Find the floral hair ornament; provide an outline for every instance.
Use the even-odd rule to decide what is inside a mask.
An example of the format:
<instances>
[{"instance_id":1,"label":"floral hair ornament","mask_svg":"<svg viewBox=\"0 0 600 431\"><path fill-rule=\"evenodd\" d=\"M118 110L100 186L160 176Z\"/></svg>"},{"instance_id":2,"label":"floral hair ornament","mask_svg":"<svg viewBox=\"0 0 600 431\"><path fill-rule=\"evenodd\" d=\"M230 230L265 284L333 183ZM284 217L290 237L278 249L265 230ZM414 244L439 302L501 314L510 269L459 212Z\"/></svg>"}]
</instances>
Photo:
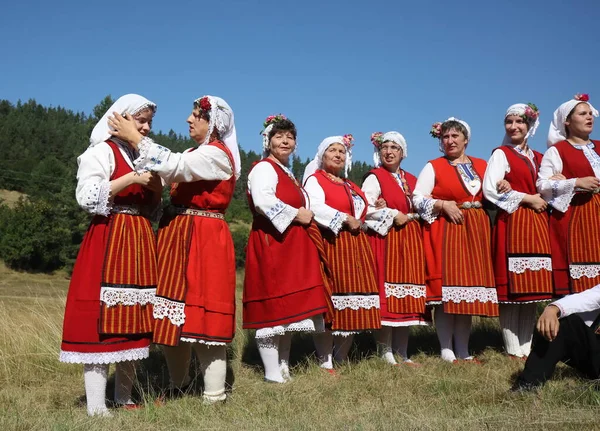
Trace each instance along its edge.
<instances>
[{"instance_id":1,"label":"floral hair ornament","mask_svg":"<svg viewBox=\"0 0 600 431\"><path fill-rule=\"evenodd\" d=\"M347 150L351 150L353 148L354 144L353 145L354 138L352 134L345 134L343 137L342 142L344 146L345 146Z\"/></svg>"},{"instance_id":2,"label":"floral hair ornament","mask_svg":"<svg viewBox=\"0 0 600 431\"><path fill-rule=\"evenodd\" d=\"M525 108L523 116L524 117L523 119L531 123L531 122L535 122L539 117L539 110L535 104L531 103L527 103L526 107Z\"/></svg>"},{"instance_id":3,"label":"floral hair ornament","mask_svg":"<svg viewBox=\"0 0 600 431\"><path fill-rule=\"evenodd\" d=\"M370 139L372 143L376 148L378 151L383 141L383 133L381 132L374 132L373 134L372 132Z\"/></svg>"},{"instance_id":4,"label":"floral hair ornament","mask_svg":"<svg viewBox=\"0 0 600 431\"><path fill-rule=\"evenodd\" d=\"M263 137L262 147L263 149L263 156L268 155L269 151L269 134L273 128L276 123L281 122L288 119L285 115L281 114L277 114L275 115L271 115L267 117L263 123L263 129L260 133Z\"/></svg>"},{"instance_id":5,"label":"floral hair ornament","mask_svg":"<svg viewBox=\"0 0 600 431\"><path fill-rule=\"evenodd\" d=\"M200 99L197 103L197 105L201 111L206 112L204 113L210 114L210 113L212 106L210 100L207 96L205 96Z\"/></svg>"},{"instance_id":6,"label":"floral hair ornament","mask_svg":"<svg viewBox=\"0 0 600 431\"><path fill-rule=\"evenodd\" d=\"M576 100L582 102L589 102L589 98L590 99L588 94L581 94L579 93L573 96L574 100Z\"/></svg>"},{"instance_id":7,"label":"floral hair ornament","mask_svg":"<svg viewBox=\"0 0 600 431\"><path fill-rule=\"evenodd\" d=\"M441 137L441 131L442 123L440 122L436 122L434 123L433 123L429 132L430 136L431 136L436 139L440 139Z\"/></svg>"}]
</instances>

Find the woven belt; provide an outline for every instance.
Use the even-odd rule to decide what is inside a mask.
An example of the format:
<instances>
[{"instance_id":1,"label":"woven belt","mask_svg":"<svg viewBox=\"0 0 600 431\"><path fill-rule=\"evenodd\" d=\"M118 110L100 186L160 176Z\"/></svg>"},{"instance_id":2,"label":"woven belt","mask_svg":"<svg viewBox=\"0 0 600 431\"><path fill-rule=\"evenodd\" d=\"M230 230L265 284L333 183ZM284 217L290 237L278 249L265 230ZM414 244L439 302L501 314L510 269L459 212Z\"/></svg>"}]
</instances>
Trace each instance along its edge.
<instances>
[{"instance_id":1,"label":"woven belt","mask_svg":"<svg viewBox=\"0 0 600 431\"><path fill-rule=\"evenodd\" d=\"M224 213L213 212L205 210L191 208L172 206L169 208L171 212L178 215L188 215L204 217L213 218L224 220Z\"/></svg>"},{"instance_id":2,"label":"woven belt","mask_svg":"<svg viewBox=\"0 0 600 431\"><path fill-rule=\"evenodd\" d=\"M109 212L114 213L133 215L142 215L143 211L143 210L140 206L134 205L114 205Z\"/></svg>"},{"instance_id":3,"label":"woven belt","mask_svg":"<svg viewBox=\"0 0 600 431\"><path fill-rule=\"evenodd\" d=\"M479 201L475 201L471 202L466 202L460 205L459 204L459 208L464 209L469 209L473 208L475 209L482 208L482 203Z\"/></svg>"}]
</instances>

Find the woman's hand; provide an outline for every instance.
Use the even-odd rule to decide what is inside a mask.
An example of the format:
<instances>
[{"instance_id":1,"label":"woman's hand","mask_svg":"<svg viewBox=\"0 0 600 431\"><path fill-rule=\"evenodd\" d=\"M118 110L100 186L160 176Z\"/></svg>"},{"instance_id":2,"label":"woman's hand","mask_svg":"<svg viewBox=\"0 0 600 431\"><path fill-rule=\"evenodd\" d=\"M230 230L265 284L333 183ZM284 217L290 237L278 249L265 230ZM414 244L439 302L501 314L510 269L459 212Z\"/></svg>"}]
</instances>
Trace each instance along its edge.
<instances>
[{"instance_id":1,"label":"woman's hand","mask_svg":"<svg viewBox=\"0 0 600 431\"><path fill-rule=\"evenodd\" d=\"M577 178L575 185L577 187L583 190L591 192L596 191L600 186L600 180L597 178L593 176L589 176L587 177Z\"/></svg>"},{"instance_id":2,"label":"woman's hand","mask_svg":"<svg viewBox=\"0 0 600 431\"><path fill-rule=\"evenodd\" d=\"M564 174L558 173L553 175L548 179L551 180L564 180L568 179L563 175Z\"/></svg>"},{"instance_id":3,"label":"woman's hand","mask_svg":"<svg viewBox=\"0 0 600 431\"><path fill-rule=\"evenodd\" d=\"M159 175L155 173L151 173L152 177L148 184L144 186L147 189L151 191L160 195L162 193L163 187L162 181Z\"/></svg>"},{"instance_id":4,"label":"woman's hand","mask_svg":"<svg viewBox=\"0 0 600 431\"><path fill-rule=\"evenodd\" d=\"M522 200L523 204L534 210L535 212L540 213L547 209L547 202L542 198L540 194L536 194L534 195L525 195Z\"/></svg>"},{"instance_id":5,"label":"woman's hand","mask_svg":"<svg viewBox=\"0 0 600 431\"><path fill-rule=\"evenodd\" d=\"M113 116L108 118L109 131L111 135L126 141L136 149L137 149L139 144L143 137L143 136L138 130L135 121L132 116L127 112L124 117L117 112L113 112Z\"/></svg>"},{"instance_id":6,"label":"woman's hand","mask_svg":"<svg viewBox=\"0 0 600 431\"><path fill-rule=\"evenodd\" d=\"M361 226L361 222L352 216L348 215L344 223L348 228L349 232L355 233L359 231Z\"/></svg>"},{"instance_id":7,"label":"woman's hand","mask_svg":"<svg viewBox=\"0 0 600 431\"><path fill-rule=\"evenodd\" d=\"M298 212L295 218L294 217L294 222L298 223L302 225L306 225L310 224L314 215L312 211L307 209L303 207L302 207L298 209Z\"/></svg>"},{"instance_id":8,"label":"woman's hand","mask_svg":"<svg viewBox=\"0 0 600 431\"><path fill-rule=\"evenodd\" d=\"M380 198L375 201L374 206L376 210L382 209L386 207L387 206L387 202L382 198Z\"/></svg>"},{"instance_id":9,"label":"woman's hand","mask_svg":"<svg viewBox=\"0 0 600 431\"><path fill-rule=\"evenodd\" d=\"M507 180L503 179L499 181L498 181L496 185L498 193L503 194L512 191L512 188Z\"/></svg>"},{"instance_id":10,"label":"woman's hand","mask_svg":"<svg viewBox=\"0 0 600 431\"><path fill-rule=\"evenodd\" d=\"M409 220L407 215L399 211L397 215L394 218L394 224L397 226L402 226L406 224Z\"/></svg>"},{"instance_id":11,"label":"woman's hand","mask_svg":"<svg viewBox=\"0 0 600 431\"><path fill-rule=\"evenodd\" d=\"M455 201L442 201L441 212L446 215L446 216L452 223L457 224L462 224L464 220L464 217L461 210L458 207Z\"/></svg>"},{"instance_id":12,"label":"woman's hand","mask_svg":"<svg viewBox=\"0 0 600 431\"><path fill-rule=\"evenodd\" d=\"M131 184L138 184L144 187L154 191L152 188L154 183L156 182L155 175L151 172L147 171L140 173L134 171L130 173L129 172ZM160 178L157 179L160 181Z\"/></svg>"}]
</instances>

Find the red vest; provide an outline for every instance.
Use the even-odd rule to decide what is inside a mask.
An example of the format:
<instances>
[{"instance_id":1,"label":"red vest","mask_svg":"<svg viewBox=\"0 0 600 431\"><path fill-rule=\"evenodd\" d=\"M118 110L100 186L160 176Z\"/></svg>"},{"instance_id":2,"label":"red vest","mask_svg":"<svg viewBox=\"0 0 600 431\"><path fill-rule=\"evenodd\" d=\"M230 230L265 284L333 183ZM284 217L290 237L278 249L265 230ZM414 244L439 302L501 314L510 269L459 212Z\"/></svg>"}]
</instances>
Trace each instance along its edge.
<instances>
[{"instance_id":1,"label":"red vest","mask_svg":"<svg viewBox=\"0 0 600 431\"><path fill-rule=\"evenodd\" d=\"M566 140L557 143L553 146L557 149L563 163L562 173L567 179L584 177L589 176L596 176L589 162L581 149L577 149ZM600 141L592 141L594 144L594 151L600 155Z\"/></svg>"},{"instance_id":2,"label":"red vest","mask_svg":"<svg viewBox=\"0 0 600 431\"><path fill-rule=\"evenodd\" d=\"M432 197L436 199L449 200L453 200L459 205L468 201L482 201L483 197L481 188L475 196L472 196L463 182L457 167L451 165L445 157L441 157L430 161L433 167L435 174L435 185L432 192ZM482 182L484 174L488 163L484 160L469 156L475 170Z\"/></svg>"},{"instance_id":3,"label":"red vest","mask_svg":"<svg viewBox=\"0 0 600 431\"><path fill-rule=\"evenodd\" d=\"M172 204L187 207L206 210L216 211L224 213L232 200L236 180L234 174L227 180L215 180L213 181L203 180L173 184L171 191L171 200ZM234 166L233 158L228 148L221 141L214 141L206 145L215 146L226 153L232 166ZM191 151L197 150L197 147L192 150Z\"/></svg>"},{"instance_id":4,"label":"red vest","mask_svg":"<svg viewBox=\"0 0 600 431\"><path fill-rule=\"evenodd\" d=\"M341 212L354 216L354 207L352 193L353 192L358 195L363 199L365 206L362 214L356 217L364 222L365 220L368 204L365 196L361 189L355 184L349 180L345 179L343 183L339 183L332 180L329 177L323 170L317 170L314 175L325 194L325 204Z\"/></svg>"},{"instance_id":5,"label":"red vest","mask_svg":"<svg viewBox=\"0 0 600 431\"><path fill-rule=\"evenodd\" d=\"M533 150L535 168L528 157L519 153L511 147L506 146L502 146L496 149L498 149L504 152L510 167L510 172L506 174L504 179L508 181L514 191L521 192L534 195L537 194L536 183L538 173L542 158L542 154Z\"/></svg>"},{"instance_id":6,"label":"red vest","mask_svg":"<svg viewBox=\"0 0 600 431\"><path fill-rule=\"evenodd\" d=\"M139 184L131 184L114 196L114 205L147 205L152 203L153 192L145 188ZM119 148L119 145L108 139L107 143L114 152L115 167L114 171L110 178L111 181L121 177L133 171L133 170L125 160Z\"/></svg>"},{"instance_id":7,"label":"red vest","mask_svg":"<svg viewBox=\"0 0 600 431\"><path fill-rule=\"evenodd\" d=\"M412 212L412 204L410 200L416 184L417 179L411 174L405 171L401 171L407 183L409 191L409 196L406 195L403 189L389 171L382 167L371 170L367 176L372 174L377 177L381 190L381 196L386 202L388 208L395 209L400 211L406 214Z\"/></svg>"}]
</instances>

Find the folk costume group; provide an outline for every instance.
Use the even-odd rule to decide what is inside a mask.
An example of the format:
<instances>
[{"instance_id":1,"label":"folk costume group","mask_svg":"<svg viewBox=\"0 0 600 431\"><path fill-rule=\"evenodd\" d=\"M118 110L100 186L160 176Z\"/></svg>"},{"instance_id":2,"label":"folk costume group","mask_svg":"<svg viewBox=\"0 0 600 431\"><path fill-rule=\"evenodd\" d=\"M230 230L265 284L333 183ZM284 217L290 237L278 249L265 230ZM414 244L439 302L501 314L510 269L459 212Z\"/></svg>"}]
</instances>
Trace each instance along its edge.
<instances>
[{"instance_id":1,"label":"folk costume group","mask_svg":"<svg viewBox=\"0 0 600 431\"><path fill-rule=\"evenodd\" d=\"M284 383L291 380L289 360L293 332L313 333L319 367L334 375L334 363L346 360L354 334L373 330L381 358L391 365L418 366L407 355L409 326L432 324L432 310L443 360L477 362L468 349L472 316L499 317L506 351L512 358L529 358L518 385L521 389L543 384L558 361L571 359L573 349L579 352L571 363L592 375L600 373L600 358L590 359L600 349L589 318L574 315L600 309L600 293L590 297L600 283L600 143L589 139L597 113L586 95L578 95L555 110L545 155L529 149L527 142L539 126L539 113L534 104L511 105L504 116L505 136L502 145L494 150L488 162L465 154L472 132L468 123L453 117L433 125L430 134L438 140L442 156L427 163L417 178L400 167L408 152L406 139L396 131L372 134L375 167L363 179L362 188L347 179L352 162L353 135L331 136L322 141L301 182L291 172L289 161L296 148L297 131L293 122L281 114L268 117L262 127L262 159L253 165L248 175L247 196L254 219L247 246L243 301L243 327L254 331L267 382ZM225 100L211 95L196 99L188 120L190 136L198 145L182 153L173 152L147 137L157 105L141 96L130 94L117 99L92 131L89 148L80 156L76 196L80 205L94 216L80 248L67 296L60 361L83 364L88 415L111 415L105 400L109 364L116 363L114 404L133 409L132 393L136 362L149 356L150 343L162 345L170 376L171 389L183 391L190 383L189 368L192 348L198 358L204 382L203 400L208 403L225 400L226 350L235 333L235 256L231 235L224 216L240 174L240 159L233 112ZM568 295L546 307L534 338L536 303ZM565 341L559 346L551 340L568 338L567 330L578 332L581 345ZM162 212L161 193L164 185L170 185L171 204ZM492 227L483 203L491 202L498 210ZM156 237L150 222L160 221ZM570 325L559 325L568 315Z\"/></svg>"}]
</instances>

